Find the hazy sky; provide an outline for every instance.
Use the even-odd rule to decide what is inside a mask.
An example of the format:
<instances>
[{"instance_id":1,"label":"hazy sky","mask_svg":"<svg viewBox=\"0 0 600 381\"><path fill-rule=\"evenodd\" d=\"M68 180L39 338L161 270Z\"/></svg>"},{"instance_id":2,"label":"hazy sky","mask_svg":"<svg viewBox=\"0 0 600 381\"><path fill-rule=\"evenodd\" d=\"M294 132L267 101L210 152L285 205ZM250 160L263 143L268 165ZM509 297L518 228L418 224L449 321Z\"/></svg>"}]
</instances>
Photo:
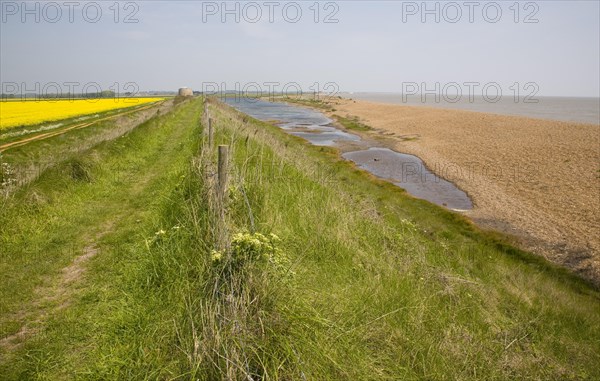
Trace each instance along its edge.
<instances>
[{"instance_id":1,"label":"hazy sky","mask_svg":"<svg viewBox=\"0 0 600 381\"><path fill-rule=\"evenodd\" d=\"M237 83L249 90L252 82L281 91L285 83L299 83L306 89L316 83L321 90L328 84L343 91L401 92L411 82L434 90L437 82L449 91L458 85L463 91L469 90L465 83L479 83L472 88L477 96L486 84L497 83L504 93L515 91L515 82L523 95L536 90L539 95L576 96L600 96L600 1L551 1L519 2L516 7L513 1L483 2L428 2L424 10L421 2L382 1L294 2L250 2L152 1L120 2L116 8L113 1L81 2L28 2L25 10L22 2L1 1L1 83L25 83L30 91L38 82L42 88L54 81L67 90L66 82L99 83L104 91L116 82L122 92L126 82L133 82L142 90L159 89L174 90L182 85L200 89L212 82L225 84L227 89L234 89ZM234 12L225 14L225 8Z\"/></svg>"}]
</instances>

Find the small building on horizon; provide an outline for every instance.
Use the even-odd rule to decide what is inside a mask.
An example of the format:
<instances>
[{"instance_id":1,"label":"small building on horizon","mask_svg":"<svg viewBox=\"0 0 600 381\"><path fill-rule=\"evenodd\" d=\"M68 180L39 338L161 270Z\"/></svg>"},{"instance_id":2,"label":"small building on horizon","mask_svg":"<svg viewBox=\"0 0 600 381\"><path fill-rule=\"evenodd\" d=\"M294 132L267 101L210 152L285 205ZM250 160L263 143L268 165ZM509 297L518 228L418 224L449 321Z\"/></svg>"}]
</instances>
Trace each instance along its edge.
<instances>
[{"instance_id":1,"label":"small building on horizon","mask_svg":"<svg viewBox=\"0 0 600 381\"><path fill-rule=\"evenodd\" d=\"M180 89L179 87L178 94L180 96L193 96L193 92L191 88L185 87L181 87Z\"/></svg>"}]
</instances>

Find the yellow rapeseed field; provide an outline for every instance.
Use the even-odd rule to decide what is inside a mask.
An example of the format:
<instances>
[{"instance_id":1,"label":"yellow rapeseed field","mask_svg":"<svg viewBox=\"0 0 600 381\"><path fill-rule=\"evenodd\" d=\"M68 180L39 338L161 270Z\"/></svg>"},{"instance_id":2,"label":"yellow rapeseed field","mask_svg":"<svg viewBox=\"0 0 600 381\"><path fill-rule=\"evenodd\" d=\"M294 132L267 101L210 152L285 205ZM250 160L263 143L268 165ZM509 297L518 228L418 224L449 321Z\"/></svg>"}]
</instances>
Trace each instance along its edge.
<instances>
[{"instance_id":1,"label":"yellow rapeseed field","mask_svg":"<svg viewBox=\"0 0 600 381\"><path fill-rule=\"evenodd\" d=\"M44 122L55 121L74 117L145 104L161 100L164 98L112 98L110 99L88 99L66 100L28 100L24 101L12 100L0 101L0 130L6 129L18 126L32 125Z\"/></svg>"}]
</instances>

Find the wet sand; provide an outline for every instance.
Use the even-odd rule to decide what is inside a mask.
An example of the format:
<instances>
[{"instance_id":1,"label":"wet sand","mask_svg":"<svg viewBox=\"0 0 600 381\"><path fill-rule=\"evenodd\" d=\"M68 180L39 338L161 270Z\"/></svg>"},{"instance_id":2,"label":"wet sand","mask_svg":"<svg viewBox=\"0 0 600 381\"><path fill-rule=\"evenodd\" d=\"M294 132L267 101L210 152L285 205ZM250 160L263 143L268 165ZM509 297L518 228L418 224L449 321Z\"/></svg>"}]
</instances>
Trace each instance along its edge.
<instances>
[{"instance_id":1,"label":"wet sand","mask_svg":"<svg viewBox=\"0 0 600 381\"><path fill-rule=\"evenodd\" d=\"M474 209L464 213L481 226L501 231L515 237L519 246L543 256L553 262L567 267L600 285L600 125L583 124L461 111L336 99L329 102L337 111L329 114L357 116L375 130L361 135L383 140L396 151L419 156L433 172L453 182L469 194L475 205Z\"/></svg>"}]
</instances>

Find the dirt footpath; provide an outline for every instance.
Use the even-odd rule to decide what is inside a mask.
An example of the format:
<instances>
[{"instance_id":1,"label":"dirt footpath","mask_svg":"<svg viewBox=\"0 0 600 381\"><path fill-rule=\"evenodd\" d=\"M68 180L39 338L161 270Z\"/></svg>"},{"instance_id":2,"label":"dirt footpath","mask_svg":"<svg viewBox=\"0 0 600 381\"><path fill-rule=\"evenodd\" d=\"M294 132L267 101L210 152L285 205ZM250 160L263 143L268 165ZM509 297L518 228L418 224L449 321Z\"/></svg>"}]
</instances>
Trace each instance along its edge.
<instances>
[{"instance_id":1,"label":"dirt footpath","mask_svg":"<svg viewBox=\"0 0 600 381\"><path fill-rule=\"evenodd\" d=\"M347 100L334 100L331 104L340 116L355 115L376 130L372 134L384 135L390 138L395 149L401 152L417 155L436 173L452 181L469 194L476 207L466 214L484 228L492 228L516 236L521 246L569 268L600 285L600 126L452 110L448 110Z\"/></svg>"}]
</instances>

